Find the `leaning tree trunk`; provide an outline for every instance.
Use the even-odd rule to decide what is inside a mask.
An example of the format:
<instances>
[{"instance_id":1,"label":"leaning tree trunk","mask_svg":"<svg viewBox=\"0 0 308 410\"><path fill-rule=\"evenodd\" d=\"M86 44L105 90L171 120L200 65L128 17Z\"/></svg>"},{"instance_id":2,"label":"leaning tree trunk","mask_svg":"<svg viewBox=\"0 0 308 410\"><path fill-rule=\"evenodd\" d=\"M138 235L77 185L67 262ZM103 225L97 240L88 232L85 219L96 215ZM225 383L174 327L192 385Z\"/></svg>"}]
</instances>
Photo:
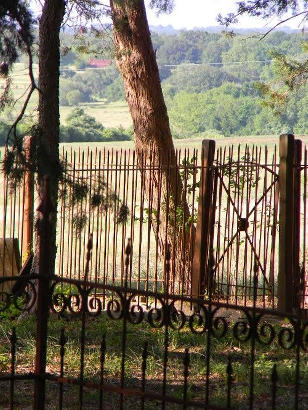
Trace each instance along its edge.
<instances>
[{"instance_id":1,"label":"leaning tree trunk","mask_svg":"<svg viewBox=\"0 0 308 410\"><path fill-rule=\"evenodd\" d=\"M136 150L140 162L142 153L145 163L151 156L151 161L162 164L162 178L149 173L145 176L147 188L151 193L153 201L153 208L158 207L159 192L162 188L164 201L168 202L169 214L175 216L179 208L187 221L189 213L186 198L183 197L183 186L177 164L177 160L170 129L169 120L161 86L158 67L147 20L144 0L111 0L111 11L113 23L114 40L117 64L123 78L126 96L133 122ZM189 273L190 235L186 235L183 245L183 233L178 224L175 235L171 225L176 223L174 216L168 221L169 228L164 224L165 218L161 219L159 224L153 223L154 230L163 252L166 239L171 245L171 251L175 256L176 268L172 268L177 280L185 284L184 292L188 290L190 280ZM158 182L159 178L161 182L161 189ZM183 249L185 249L185 255L183 258Z\"/></svg>"},{"instance_id":2,"label":"leaning tree trunk","mask_svg":"<svg viewBox=\"0 0 308 410\"><path fill-rule=\"evenodd\" d=\"M56 225L57 221L56 210L58 190L59 164L59 127L60 123L59 104L60 49L60 40L59 36L65 10L65 0L45 0L39 24L39 79L38 83L39 89L39 128L36 136L35 134L37 149L38 173L39 191L43 190L43 178L45 174L50 176L49 187L52 203L55 208L51 215L50 262L49 266L50 270L49 274L54 274L56 253ZM35 245L35 254L37 254L38 248L38 239L36 236ZM39 228L37 232L39 235Z\"/></svg>"}]
</instances>

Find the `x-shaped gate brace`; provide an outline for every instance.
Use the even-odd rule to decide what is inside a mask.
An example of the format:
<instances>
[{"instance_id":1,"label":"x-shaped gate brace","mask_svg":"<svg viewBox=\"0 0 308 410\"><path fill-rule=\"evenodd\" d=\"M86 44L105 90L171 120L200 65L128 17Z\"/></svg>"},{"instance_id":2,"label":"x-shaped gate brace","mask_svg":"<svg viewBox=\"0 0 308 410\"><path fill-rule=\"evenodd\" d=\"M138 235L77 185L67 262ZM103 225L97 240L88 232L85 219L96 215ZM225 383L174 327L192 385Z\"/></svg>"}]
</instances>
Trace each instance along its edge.
<instances>
[{"instance_id":1,"label":"x-shaped gate brace","mask_svg":"<svg viewBox=\"0 0 308 410\"><path fill-rule=\"evenodd\" d=\"M249 166L258 166L265 169L274 175L274 179L264 192L257 202L255 203L253 207L249 212L246 218L242 218L238 209L235 203L230 194L229 190L226 185L223 179L223 175L218 172L219 167L215 167L216 172L226 193L227 193L228 199L232 205L235 212L238 218L238 226L236 231L230 240L219 259L216 263L213 268L213 274L215 273L220 263L224 258L225 255L237 236L241 232L245 232L248 241L252 249L256 259L257 264L261 271L265 282L271 294L273 293L273 289L266 276L265 270L261 263L258 253L250 237L247 232L247 229L249 225L249 218L255 211L258 205L272 188L279 180L279 175L275 172L267 167L259 164L250 163Z\"/></svg>"}]
</instances>

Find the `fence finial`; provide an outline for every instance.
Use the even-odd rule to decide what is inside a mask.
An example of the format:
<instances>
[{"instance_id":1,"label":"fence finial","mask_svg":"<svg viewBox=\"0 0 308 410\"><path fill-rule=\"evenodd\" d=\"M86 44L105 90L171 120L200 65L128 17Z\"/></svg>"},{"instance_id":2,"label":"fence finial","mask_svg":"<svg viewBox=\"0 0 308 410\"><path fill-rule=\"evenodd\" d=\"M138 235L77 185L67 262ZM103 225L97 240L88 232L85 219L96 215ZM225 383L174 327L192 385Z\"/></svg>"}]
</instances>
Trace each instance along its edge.
<instances>
[{"instance_id":1,"label":"fence finial","mask_svg":"<svg viewBox=\"0 0 308 410\"><path fill-rule=\"evenodd\" d=\"M93 246L93 235L92 232L89 236L88 242L87 245L87 249L86 264L85 269L84 280L85 282L88 278L89 268L91 258L91 254Z\"/></svg>"}]
</instances>

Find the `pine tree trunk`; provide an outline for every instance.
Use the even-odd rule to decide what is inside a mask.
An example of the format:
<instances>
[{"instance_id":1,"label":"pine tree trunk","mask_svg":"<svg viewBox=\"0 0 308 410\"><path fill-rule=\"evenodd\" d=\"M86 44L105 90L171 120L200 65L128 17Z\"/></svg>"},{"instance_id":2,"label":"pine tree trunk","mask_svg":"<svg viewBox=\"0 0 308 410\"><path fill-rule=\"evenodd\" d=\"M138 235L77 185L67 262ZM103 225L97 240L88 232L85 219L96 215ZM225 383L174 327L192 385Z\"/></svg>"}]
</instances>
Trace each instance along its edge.
<instances>
[{"instance_id":1,"label":"pine tree trunk","mask_svg":"<svg viewBox=\"0 0 308 410\"><path fill-rule=\"evenodd\" d=\"M183 186L177 164L177 160L170 129L169 120L160 82L159 72L153 47L145 10L144 0L111 0L111 7L115 48L117 64L123 78L127 100L134 125L135 146L139 157L143 151L143 159L147 160L150 156L162 164L162 184L163 196L168 203L170 214L176 215L175 208L180 209L188 221L189 211L186 200L183 196ZM183 235L178 225L176 235L169 221L168 229L163 223L164 217L160 224L152 224L163 252L167 240L171 245L171 253L176 256L174 260L176 265L173 269L176 281L185 283L184 293L188 291L190 279L189 274L189 261L187 257L190 253L190 239L188 234L183 245ZM153 178L153 172L150 177L147 173L145 177L148 187L152 184L153 207L157 201L159 188L157 182L153 189L153 185L159 178ZM183 255L183 248L188 255ZM165 196L168 191L168 200Z\"/></svg>"},{"instance_id":2,"label":"pine tree trunk","mask_svg":"<svg viewBox=\"0 0 308 410\"><path fill-rule=\"evenodd\" d=\"M65 0L45 0L39 25L39 79L38 83L39 89L39 131L35 137L38 151L38 168L39 190L43 189L43 179L44 175L50 175L50 180L49 187L52 203L55 208L51 216L51 222L52 230L51 234L50 265L50 274L54 274L56 253L56 231L57 217L56 210L58 190L59 160L59 127L60 123L59 104L59 87L60 65L60 43L59 34L65 11ZM38 249L38 241L36 237L35 244L35 252L37 255Z\"/></svg>"}]
</instances>

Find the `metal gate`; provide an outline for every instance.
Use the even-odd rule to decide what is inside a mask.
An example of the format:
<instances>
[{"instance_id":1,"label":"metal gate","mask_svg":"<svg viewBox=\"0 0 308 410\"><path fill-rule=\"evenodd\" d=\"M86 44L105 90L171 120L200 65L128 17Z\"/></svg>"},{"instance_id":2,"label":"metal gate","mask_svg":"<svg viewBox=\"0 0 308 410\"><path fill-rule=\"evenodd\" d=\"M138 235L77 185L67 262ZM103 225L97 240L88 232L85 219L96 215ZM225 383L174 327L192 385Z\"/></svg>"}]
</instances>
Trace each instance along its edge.
<instances>
[{"instance_id":1,"label":"metal gate","mask_svg":"<svg viewBox=\"0 0 308 410\"><path fill-rule=\"evenodd\" d=\"M257 271L257 304L261 307L276 307L284 311L305 308L307 298L306 269L307 157L305 150L303 165L301 141L295 139L293 135L281 135L278 156L277 147L237 146L230 146L216 150L214 141L203 141L199 208L192 277L192 292L194 296L204 296L230 304L251 305L251 301L254 297L254 279Z\"/></svg>"},{"instance_id":2,"label":"metal gate","mask_svg":"<svg viewBox=\"0 0 308 410\"><path fill-rule=\"evenodd\" d=\"M238 303L240 298L246 305L253 296L253 282L254 272L257 268L259 273L258 282L258 297L263 305L274 304L277 291L275 280L277 276L277 239L279 199L278 172L276 161L276 146L270 158L267 149L247 146L243 148L239 146L237 150L232 147L218 150L214 164L213 206L215 214L215 226L211 240L211 244L213 255L213 263L212 272L214 284L214 291L218 297Z\"/></svg>"}]
</instances>

